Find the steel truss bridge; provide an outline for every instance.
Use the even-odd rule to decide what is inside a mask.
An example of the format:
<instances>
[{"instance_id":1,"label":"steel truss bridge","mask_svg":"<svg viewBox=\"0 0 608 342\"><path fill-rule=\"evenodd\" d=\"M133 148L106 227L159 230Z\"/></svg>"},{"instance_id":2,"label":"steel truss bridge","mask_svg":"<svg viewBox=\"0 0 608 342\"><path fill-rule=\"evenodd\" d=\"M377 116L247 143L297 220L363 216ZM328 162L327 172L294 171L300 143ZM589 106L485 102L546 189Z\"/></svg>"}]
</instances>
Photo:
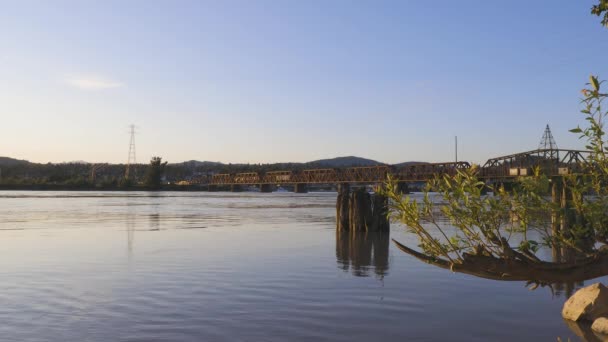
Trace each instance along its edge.
<instances>
[{"instance_id":1,"label":"steel truss bridge","mask_svg":"<svg viewBox=\"0 0 608 342\"><path fill-rule=\"evenodd\" d=\"M354 184L374 184L384 182L390 174L397 182L424 182L438 175L455 175L457 171L471 168L471 163L463 162L429 163L416 163L403 166L380 165L376 166L340 168L332 168L259 172L254 172L227 174L216 174L202 177L195 182L202 185L222 186L231 185L265 185L331 184L350 183ZM490 159L478 171L479 177L487 182L508 182L518 177L531 175L534 168L539 167L542 173L548 176L559 176L584 172L584 165L590 152L575 150L553 149L539 149Z\"/></svg>"}]
</instances>

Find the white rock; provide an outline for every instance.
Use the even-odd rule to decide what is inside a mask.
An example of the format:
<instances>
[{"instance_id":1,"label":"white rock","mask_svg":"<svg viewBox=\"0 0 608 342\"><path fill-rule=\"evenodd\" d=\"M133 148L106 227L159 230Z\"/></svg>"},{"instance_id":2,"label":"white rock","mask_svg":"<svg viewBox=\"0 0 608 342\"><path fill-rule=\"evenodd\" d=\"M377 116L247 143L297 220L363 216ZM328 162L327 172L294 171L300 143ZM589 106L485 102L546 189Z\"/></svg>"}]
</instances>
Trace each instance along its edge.
<instances>
[{"instance_id":1,"label":"white rock","mask_svg":"<svg viewBox=\"0 0 608 342\"><path fill-rule=\"evenodd\" d=\"M591 327L593 331L604 335L608 335L608 318L604 317L598 317L593 323Z\"/></svg>"},{"instance_id":2,"label":"white rock","mask_svg":"<svg viewBox=\"0 0 608 342\"><path fill-rule=\"evenodd\" d=\"M600 317L604 316L608 317L608 289L600 283L596 283L579 290L568 299L564 305L562 312L563 318L575 321L582 320L593 321Z\"/></svg>"}]
</instances>

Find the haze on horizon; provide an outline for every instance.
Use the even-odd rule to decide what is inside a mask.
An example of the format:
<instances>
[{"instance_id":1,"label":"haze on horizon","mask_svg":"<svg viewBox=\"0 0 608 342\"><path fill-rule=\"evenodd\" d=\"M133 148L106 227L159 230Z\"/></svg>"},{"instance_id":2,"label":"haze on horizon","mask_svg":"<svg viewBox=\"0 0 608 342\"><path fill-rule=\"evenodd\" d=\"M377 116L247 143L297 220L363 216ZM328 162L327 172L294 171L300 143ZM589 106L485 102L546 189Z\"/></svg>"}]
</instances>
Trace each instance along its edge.
<instances>
[{"instance_id":1,"label":"haze on horizon","mask_svg":"<svg viewBox=\"0 0 608 342\"><path fill-rule=\"evenodd\" d=\"M454 159L454 136L459 136L459 159L480 163L492 157L536 148L547 122L560 148L582 148L582 143L567 130L581 123L579 92L592 73L608 79L605 60L608 51L605 29L588 14L593 2L515 1L506 2L340 1L212 1L145 2L24 1L4 3L0 16L0 108L1 112L0 155L37 162L85 161L126 162L129 142L128 125L134 123L139 127L136 139L138 162L145 162L155 154L173 163L192 159L238 163L297 162L351 155L392 163L407 161L448 161Z\"/></svg>"}]
</instances>

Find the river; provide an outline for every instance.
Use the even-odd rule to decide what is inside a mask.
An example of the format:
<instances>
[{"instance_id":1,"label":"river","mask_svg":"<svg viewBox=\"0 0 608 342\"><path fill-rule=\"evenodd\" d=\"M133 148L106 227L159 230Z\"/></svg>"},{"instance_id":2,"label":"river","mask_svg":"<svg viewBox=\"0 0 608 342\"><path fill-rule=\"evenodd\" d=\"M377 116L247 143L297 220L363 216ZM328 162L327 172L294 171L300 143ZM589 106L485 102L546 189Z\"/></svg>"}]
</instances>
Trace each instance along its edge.
<instances>
[{"instance_id":1,"label":"river","mask_svg":"<svg viewBox=\"0 0 608 342\"><path fill-rule=\"evenodd\" d=\"M335 193L271 193L113 192L35 192L3 191L0 198L0 341L438 341L557 341L556 337L578 339L559 314L571 284L560 287L554 295L547 287L531 291L521 282L498 282L450 272L418 261L396 249L386 236L365 236L354 242L335 238ZM392 225L390 237L415 246L415 241L400 225Z\"/></svg>"}]
</instances>

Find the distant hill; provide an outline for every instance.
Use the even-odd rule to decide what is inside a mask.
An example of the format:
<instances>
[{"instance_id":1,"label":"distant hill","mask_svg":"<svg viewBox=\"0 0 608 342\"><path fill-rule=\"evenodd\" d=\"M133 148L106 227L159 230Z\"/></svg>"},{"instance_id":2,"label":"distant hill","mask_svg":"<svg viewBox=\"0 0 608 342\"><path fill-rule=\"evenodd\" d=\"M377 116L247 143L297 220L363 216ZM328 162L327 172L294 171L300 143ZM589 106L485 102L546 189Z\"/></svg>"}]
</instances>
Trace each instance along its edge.
<instances>
[{"instance_id":1,"label":"distant hill","mask_svg":"<svg viewBox=\"0 0 608 342\"><path fill-rule=\"evenodd\" d=\"M0 166L10 166L22 164L28 164L29 162L30 161L24 160L20 160L8 157L0 157Z\"/></svg>"},{"instance_id":2,"label":"distant hill","mask_svg":"<svg viewBox=\"0 0 608 342\"><path fill-rule=\"evenodd\" d=\"M181 163L175 163L172 165L188 165L192 167L207 166L219 166L224 165L224 164L220 162L202 161L192 160L188 160L190 161L185 161Z\"/></svg>"},{"instance_id":3,"label":"distant hill","mask_svg":"<svg viewBox=\"0 0 608 342\"><path fill-rule=\"evenodd\" d=\"M338 157L330 159L325 159L313 161L306 163L308 165L313 165L325 167L347 167L360 166L364 166L387 165L385 164L374 160L353 156L347 156L343 157Z\"/></svg>"},{"instance_id":4,"label":"distant hill","mask_svg":"<svg viewBox=\"0 0 608 342\"><path fill-rule=\"evenodd\" d=\"M78 160L74 160L76 161L63 162L60 164L92 164L88 162L87 161L79 160Z\"/></svg>"},{"instance_id":5,"label":"distant hill","mask_svg":"<svg viewBox=\"0 0 608 342\"><path fill-rule=\"evenodd\" d=\"M277 169L303 168L310 168L325 167L329 168L352 167L365 166L388 165L375 160L354 156L343 156L334 158L317 160L304 163L279 163L267 164ZM172 163L169 165L182 166L193 168L203 167L210 168L222 168L230 165L235 166L249 166L249 164L230 164L219 162L207 161L189 160L184 162ZM9 166L29 164L34 165L38 165L25 160L21 160L8 157L0 157L0 166ZM393 165L400 167L416 164L421 164L426 162L409 161L399 163ZM86 165L91 163L77 160L68 162L54 163L58 165L63 164L77 164ZM256 163L251 166L255 167Z\"/></svg>"},{"instance_id":6,"label":"distant hill","mask_svg":"<svg viewBox=\"0 0 608 342\"><path fill-rule=\"evenodd\" d=\"M430 164L427 162L409 161L407 162L403 162L395 164L393 165L399 167L404 167L417 164Z\"/></svg>"}]
</instances>

